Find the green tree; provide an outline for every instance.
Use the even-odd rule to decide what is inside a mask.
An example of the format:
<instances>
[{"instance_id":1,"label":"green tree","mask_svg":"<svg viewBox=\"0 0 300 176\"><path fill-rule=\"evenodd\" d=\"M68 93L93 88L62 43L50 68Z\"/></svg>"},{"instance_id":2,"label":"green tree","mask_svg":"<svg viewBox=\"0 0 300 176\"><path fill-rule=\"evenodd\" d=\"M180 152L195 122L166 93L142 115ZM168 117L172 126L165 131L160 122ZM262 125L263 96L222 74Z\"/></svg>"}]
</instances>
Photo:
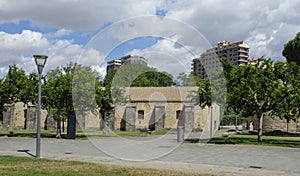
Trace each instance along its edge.
<instances>
[{"instance_id":1,"label":"green tree","mask_svg":"<svg viewBox=\"0 0 300 176\"><path fill-rule=\"evenodd\" d=\"M273 110L274 105L271 103L275 102L274 100L274 93L278 87L278 82L276 79L273 68L271 59L259 58L256 65L249 64L242 67L236 68L230 71L227 87L228 91L227 96L227 100L228 106L233 108L235 111L239 110L245 116L255 116L258 120L258 141L261 142L262 140L262 127L263 117Z\"/></svg>"},{"instance_id":2,"label":"green tree","mask_svg":"<svg viewBox=\"0 0 300 176\"><path fill-rule=\"evenodd\" d=\"M296 62L299 66L300 64L300 31L294 38L284 45L284 49L282 53L282 55L286 58L288 62Z\"/></svg>"},{"instance_id":3,"label":"green tree","mask_svg":"<svg viewBox=\"0 0 300 176\"><path fill-rule=\"evenodd\" d=\"M95 87L95 98L101 117L103 123L108 115L109 116L113 111L114 107L114 105L113 100L111 95L112 89L112 82L117 71L118 70L112 69L108 71L103 81L103 85L101 82L102 81L97 81Z\"/></svg>"},{"instance_id":4,"label":"green tree","mask_svg":"<svg viewBox=\"0 0 300 176\"><path fill-rule=\"evenodd\" d=\"M222 124L228 124L226 125L232 124L237 125L246 119L240 114L238 114L231 108L229 107L225 109L223 118L222 120Z\"/></svg>"},{"instance_id":5,"label":"green tree","mask_svg":"<svg viewBox=\"0 0 300 176\"><path fill-rule=\"evenodd\" d=\"M47 74L44 79L43 89L42 102L42 107L48 110L48 112L55 114L57 118L57 137L61 137L61 123L63 114L65 114L70 111L73 110L72 97L72 74L74 70L74 64L70 63L67 66L63 67L58 67L48 73Z\"/></svg>"},{"instance_id":6,"label":"green tree","mask_svg":"<svg viewBox=\"0 0 300 176\"><path fill-rule=\"evenodd\" d=\"M1 96L0 101L0 114L2 120L2 114L5 109L4 108L4 104L6 103L10 104L11 103L22 102L26 104L28 103L37 104L38 84L38 76L36 73L32 73L28 75L26 75L25 71L21 69L20 69L15 65L11 66L9 66L9 70L7 74L4 78L0 80L1 84L0 92Z\"/></svg>"},{"instance_id":7,"label":"green tree","mask_svg":"<svg viewBox=\"0 0 300 176\"><path fill-rule=\"evenodd\" d=\"M293 62L287 63L289 62L276 62L274 66L276 78L280 80L280 83L278 89L275 89L276 102L274 102L275 106L273 112L272 110L272 115L280 117L281 119L285 119L287 124L286 128L288 132L289 131L288 126L289 128L289 124L290 120L297 121L299 117L299 102L300 104L299 96L300 74L299 76L300 70L299 66L295 63Z\"/></svg>"},{"instance_id":8,"label":"green tree","mask_svg":"<svg viewBox=\"0 0 300 176\"><path fill-rule=\"evenodd\" d=\"M192 72L188 74L187 74L183 72L181 73L179 73L179 75L177 77L176 85L181 86L193 86L198 85L196 84L200 82L200 78L197 76L196 76L194 72Z\"/></svg>"},{"instance_id":9,"label":"green tree","mask_svg":"<svg viewBox=\"0 0 300 176\"><path fill-rule=\"evenodd\" d=\"M9 70L7 75L6 75L2 84L2 89L3 89L5 93L3 95L6 102L3 103L11 103L22 102L26 103L28 101L27 98L27 93L26 88L28 80L28 79L24 70L20 69L15 65L11 66L9 66Z\"/></svg>"},{"instance_id":10,"label":"green tree","mask_svg":"<svg viewBox=\"0 0 300 176\"><path fill-rule=\"evenodd\" d=\"M172 86L173 84L173 77L172 75L165 72L159 72L154 69L152 70L151 68L151 70L144 73L143 73L135 78L131 85L131 87L163 87Z\"/></svg>"},{"instance_id":11,"label":"green tree","mask_svg":"<svg viewBox=\"0 0 300 176\"><path fill-rule=\"evenodd\" d=\"M88 66L76 65L74 74L73 75L72 85L73 99L73 104L77 115L81 115L83 116L90 112L97 114L97 108L98 108L96 104L95 96L97 96L98 90L99 88L101 90L102 85L101 76L99 76L97 72L90 67Z\"/></svg>"},{"instance_id":12,"label":"green tree","mask_svg":"<svg viewBox=\"0 0 300 176\"><path fill-rule=\"evenodd\" d=\"M22 98L24 103L29 103L29 102L35 105L37 104L38 92L38 81L39 83L38 74L36 73L32 73L27 76L27 78L26 85L24 89L24 93Z\"/></svg>"},{"instance_id":13,"label":"green tree","mask_svg":"<svg viewBox=\"0 0 300 176\"><path fill-rule=\"evenodd\" d=\"M6 101L5 90L3 85L4 79L2 78L0 78L0 96L1 94L0 99L0 121L3 121L3 117L4 105Z\"/></svg>"}]
</instances>

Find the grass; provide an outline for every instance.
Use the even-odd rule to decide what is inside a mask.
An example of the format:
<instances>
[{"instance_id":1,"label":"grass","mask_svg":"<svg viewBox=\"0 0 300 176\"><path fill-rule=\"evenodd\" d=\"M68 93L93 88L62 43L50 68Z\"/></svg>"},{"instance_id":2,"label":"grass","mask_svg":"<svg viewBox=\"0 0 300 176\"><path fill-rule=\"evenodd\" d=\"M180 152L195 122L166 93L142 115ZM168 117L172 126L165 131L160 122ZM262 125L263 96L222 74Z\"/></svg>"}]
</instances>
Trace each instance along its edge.
<instances>
[{"instance_id":1,"label":"grass","mask_svg":"<svg viewBox=\"0 0 300 176\"><path fill-rule=\"evenodd\" d=\"M195 175L201 176L200 174L186 173L174 171L159 170L151 169L135 168L131 168L116 166L107 165L91 163L80 162L72 161L51 160L45 159L40 159L24 157L0 156L0 175L11 176L26 176L28 175L33 176L37 175L58 176L97 176L108 176L106 175L115 176L165 176L197 176Z\"/></svg>"},{"instance_id":2,"label":"grass","mask_svg":"<svg viewBox=\"0 0 300 176\"><path fill-rule=\"evenodd\" d=\"M127 131L114 131L113 133L105 134L100 131L87 131L85 132L81 131L77 131L76 134L76 139L86 139L89 137L112 137L116 136L129 137L134 137L145 136L149 134L138 132L140 131L131 131L133 132ZM36 136L36 131L34 130L16 130L12 131L0 131L0 136L6 135L10 137L26 137L35 138ZM56 131L52 130L41 130L41 138L56 138ZM153 135L163 135L169 133L166 131L160 130L158 131L154 131L150 134ZM65 131L63 134L62 132L61 138L67 139L67 135Z\"/></svg>"},{"instance_id":3,"label":"grass","mask_svg":"<svg viewBox=\"0 0 300 176\"><path fill-rule=\"evenodd\" d=\"M244 131L240 134L232 134L227 137L221 137L223 136L217 137L213 137L215 138L210 139L209 143L220 144L242 144L255 145L274 146L289 147L296 148L300 148L300 134L283 132L284 131L275 130L277 131L268 132L263 134L263 141L258 143L257 138L257 132L248 131Z\"/></svg>"}]
</instances>

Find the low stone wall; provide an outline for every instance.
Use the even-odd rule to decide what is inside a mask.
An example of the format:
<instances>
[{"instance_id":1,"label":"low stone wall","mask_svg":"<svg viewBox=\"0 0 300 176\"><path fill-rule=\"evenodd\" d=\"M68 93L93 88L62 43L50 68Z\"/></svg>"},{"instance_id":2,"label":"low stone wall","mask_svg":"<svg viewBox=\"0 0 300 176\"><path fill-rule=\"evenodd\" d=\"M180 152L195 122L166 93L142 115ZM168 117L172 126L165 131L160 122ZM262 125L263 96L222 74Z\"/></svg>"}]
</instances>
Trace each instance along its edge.
<instances>
[{"instance_id":1,"label":"low stone wall","mask_svg":"<svg viewBox=\"0 0 300 176\"><path fill-rule=\"evenodd\" d=\"M36 130L36 118L37 114L36 112L37 110L35 105L27 105L21 102L17 102L19 103L11 104L7 104L5 105L6 111L3 112L3 122L2 124L4 129L11 130L15 129L19 129ZM48 114L46 110L41 110L41 128L43 129L45 126L45 122L47 114Z\"/></svg>"},{"instance_id":2,"label":"low stone wall","mask_svg":"<svg viewBox=\"0 0 300 176\"><path fill-rule=\"evenodd\" d=\"M273 131L275 130L279 130L286 131L287 129L287 125L286 120L281 119L278 117L274 117L274 118L266 116L263 120L263 132ZM299 122L297 123L293 121L290 121L290 123L288 125L289 132L300 132L300 124ZM249 122L253 122L253 129L256 130L258 129L258 121L256 117L250 117L249 120Z\"/></svg>"}]
</instances>

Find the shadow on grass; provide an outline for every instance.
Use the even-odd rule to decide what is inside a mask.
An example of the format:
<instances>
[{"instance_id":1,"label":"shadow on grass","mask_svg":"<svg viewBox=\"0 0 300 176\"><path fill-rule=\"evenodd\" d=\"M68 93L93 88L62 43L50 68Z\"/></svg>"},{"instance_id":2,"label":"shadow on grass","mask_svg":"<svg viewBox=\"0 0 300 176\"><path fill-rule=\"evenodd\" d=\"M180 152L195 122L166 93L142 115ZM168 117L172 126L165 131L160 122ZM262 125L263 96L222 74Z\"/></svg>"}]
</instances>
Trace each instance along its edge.
<instances>
[{"instance_id":1,"label":"shadow on grass","mask_svg":"<svg viewBox=\"0 0 300 176\"><path fill-rule=\"evenodd\" d=\"M275 130L273 131L265 132L264 131L263 136L270 136L285 137L300 137L300 133L295 133L287 132L279 130ZM244 131L240 134L245 135L257 135L257 132L255 131Z\"/></svg>"},{"instance_id":2,"label":"shadow on grass","mask_svg":"<svg viewBox=\"0 0 300 176\"><path fill-rule=\"evenodd\" d=\"M275 131L267 132L263 134L263 141L258 143L257 138L257 132L253 131L242 131L241 134L233 134L226 137L221 136L212 138L208 140L198 139L200 138L195 138L185 139L184 143L201 143L222 144L238 144L255 145L274 146L289 147L296 148L300 148L300 137L299 140L300 134L298 133L289 133L278 130Z\"/></svg>"}]
</instances>

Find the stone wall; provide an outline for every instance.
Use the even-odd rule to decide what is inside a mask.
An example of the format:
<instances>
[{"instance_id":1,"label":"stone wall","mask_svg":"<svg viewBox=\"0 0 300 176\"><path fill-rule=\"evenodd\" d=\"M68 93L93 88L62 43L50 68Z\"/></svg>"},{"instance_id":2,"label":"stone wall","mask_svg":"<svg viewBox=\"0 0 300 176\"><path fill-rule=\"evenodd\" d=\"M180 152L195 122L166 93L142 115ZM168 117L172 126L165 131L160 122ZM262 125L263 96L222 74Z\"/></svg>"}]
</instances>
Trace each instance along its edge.
<instances>
[{"instance_id":1,"label":"stone wall","mask_svg":"<svg viewBox=\"0 0 300 176\"><path fill-rule=\"evenodd\" d=\"M36 110L36 106L34 105L27 105L21 102L17 102L19 103L11 104L7 104L5 105L6 111L3 112L3 128L6 129L11 130L16 129L20 129L35 130L36 128L36 117L37 115ZM47 110L41 110L41 129L45 128L45 122L47 114Z\"/></svg>"},{"instance_id":2,"label":"stone wall","mask_svg":"<svg viewBox=\"0 0 300 176\"><path fill-rule=\"evenodd\" d=\"M15 129L14 128L14 113L15 105L13 104L6 104L4 105L5 111L3 111L3 128L9 130Z\"/></svg>"},{"instance_id":3,"label":"stone wall","mask_svg":"<svg viewBox=\"0 0 300 176\"><path fill-rule=\"evenodd\" d=\"M263 132L273 131L275 130L279 130L286 131L287 129L287 125L286 120L283 120L278 117L270 118L272 117L265 116L263 120ZM290 121L289 125L288 123L289 132L300 132L300 123L295 123L294 121ZM253 122L253 126L254 130L257 130L258 128L258 121L256 117L250 117L249 120L251 122Z\"/></svg>"},{"instance_id":4,"label":"stone wall","mask_svg":"<svg viewBox=\"0 0 300 176\"><path fill-rule=\"evenodd\" d=\"M136 129L147 128L152 130L171 129L177 129L178 122L177 111L185 113L189 113L188 117L193 117L187 122L195 129L204 129L208 119L209 119L210 107L202 108L197 105L188 105L184 106L184 103L169 102L167 103L141 102L137 102L139 103L119 105L115 107L115 124L114 126L116 130L132 130ZM218 129L220 120L219 122L220 109L217 107L214 108L214 129ZM145 113L143 118L139 118L139 111L141 110Z\"/></svg>"}]
</instances>

